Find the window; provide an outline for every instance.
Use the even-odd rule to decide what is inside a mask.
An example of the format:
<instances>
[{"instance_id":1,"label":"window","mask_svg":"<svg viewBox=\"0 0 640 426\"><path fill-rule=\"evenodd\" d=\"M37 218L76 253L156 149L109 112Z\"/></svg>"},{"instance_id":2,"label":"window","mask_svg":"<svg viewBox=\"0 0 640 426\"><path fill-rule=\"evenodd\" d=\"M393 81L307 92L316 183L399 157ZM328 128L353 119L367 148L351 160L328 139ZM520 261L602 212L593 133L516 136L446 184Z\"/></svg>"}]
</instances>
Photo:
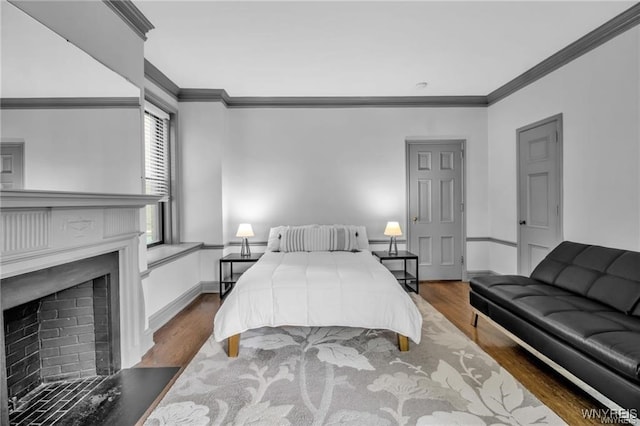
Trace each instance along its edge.
<instances>
[{"instance_id":1,"label":"window","mask_svg":"<svg viewBox=\"0 0 640 426\"><path fill-rule=\"evenodd\" d=\"M169 203L170 197L169 148L170 118L168 114L154 106L147 103L144 114L145 132L145 194L158 195L162 197L158 203L146 206L146 235L147 247L164 243L170 238L168 226L169 222L168 217L170 210Z\"/></svg>"}]
</instances>

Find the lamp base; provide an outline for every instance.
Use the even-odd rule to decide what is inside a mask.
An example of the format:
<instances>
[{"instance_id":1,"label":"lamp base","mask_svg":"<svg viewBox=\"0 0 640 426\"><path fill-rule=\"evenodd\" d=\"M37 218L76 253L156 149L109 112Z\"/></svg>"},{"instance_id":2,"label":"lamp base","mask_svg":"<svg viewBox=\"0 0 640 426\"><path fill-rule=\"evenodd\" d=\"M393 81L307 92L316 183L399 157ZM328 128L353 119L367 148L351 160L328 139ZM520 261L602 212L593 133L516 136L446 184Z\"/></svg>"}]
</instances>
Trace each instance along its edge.
<instances>
[{"instance_id":1,"label":"lamp base","mask_svg":"<svg viewBox=\"0 0 640 426\"><path fill-rule=\"evenodd\" d=\"M241 253L240 253L242 257L250 257L251 255L250 249L249 245L248 240L245 236L242 240L241 249Z\"/></svg>"},{"instance_id":2,"label":"lamp base","mask_svg":"<svg viewBox=\"0 0 640 426\"><path fill-rule=\"evenodd\" d=\"M398 254L398 252L396 238L395 236L391 236L390 239L389 247L388 251L388 255L393 256L397 256Z\"/></svg>"}]
</instances>

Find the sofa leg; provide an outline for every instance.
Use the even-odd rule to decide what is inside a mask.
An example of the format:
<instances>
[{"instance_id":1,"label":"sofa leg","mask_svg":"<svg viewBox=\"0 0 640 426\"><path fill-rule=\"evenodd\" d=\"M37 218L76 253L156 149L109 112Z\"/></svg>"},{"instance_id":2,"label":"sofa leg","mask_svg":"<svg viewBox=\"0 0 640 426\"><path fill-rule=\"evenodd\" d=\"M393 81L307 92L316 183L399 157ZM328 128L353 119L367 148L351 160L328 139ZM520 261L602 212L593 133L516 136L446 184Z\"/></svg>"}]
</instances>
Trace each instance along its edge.
<instances>
[{"instance_id":1,"label":"sofa leg","mask_svg":"<svg viewBox=\"0 0 640 426\"><path fill-rule=\"evenodd\" d=\"M227 351L228 357L234 358L238 356L239 350L240 333L235 335L231 336L227 339Z\"/></svg>"},{"instance_id":2,"label":"sofa leg","mask_svg":"<svg viewBox=\"0 0 640 426\"><path fill-rule=\"evenodd\" d=\"M472 327L476 328L477 326L478 319L478 315L476 311L472 312L471 323Z\"/></svg>"}]
</instances>

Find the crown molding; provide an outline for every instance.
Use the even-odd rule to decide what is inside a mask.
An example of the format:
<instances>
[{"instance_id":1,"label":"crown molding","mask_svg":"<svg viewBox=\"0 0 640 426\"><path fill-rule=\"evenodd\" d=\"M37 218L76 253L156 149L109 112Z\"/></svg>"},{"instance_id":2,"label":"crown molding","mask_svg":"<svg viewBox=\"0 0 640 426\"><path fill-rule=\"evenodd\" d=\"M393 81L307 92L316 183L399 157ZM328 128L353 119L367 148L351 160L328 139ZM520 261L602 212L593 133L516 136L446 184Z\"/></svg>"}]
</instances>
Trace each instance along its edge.
<instances>
[{"instance_id":1,"label":"crown molding","mask_svg":"<svg viewBox=\"0 0 640 426\"><path fill-rule=\"evenodd\" d=\"M0 109L94 109L117 108L140 108L140 99L137 97L61 97L59 98L0 98Z\"/></svg>"},{"instance_id":2,"label":"crown molding","mask_svg":"<svg viewBox=\"0 0 640 426\"><path fill-rule=\"evenodd\" d=\"M628 30L634 27L640 23L640 2L633 6L554 54L520 75L487 95L488 105L491 105L521 89L574 60Z\"/></svg>"},{"instance_id":3,"label":"crown molding","mask_svg":"<svg viewBox=\"0 0 640 426\"><path fill-rule=\"evenodd\" d=\"M228 106L230 106L231 99L224 89L210 89L188 88L178 90L178 102L221 102Z\"/></svg>"},{"instance_id":4,"label":"crown molding","mask_svg":"<svg viewBox=\"0 0 640 426\"><path fill-rule=\"evenodd\" d=\"M230 97L224 89L180 89L178 97L179 102L221 102L230 108L337 108L360 107L487 107L487 96L426 96L414 97L410 96L396 97Z\"/></svg>"},{"instance_id":5,"label":"crown molding","mask_svg":"<svg viewBox=\"0 0 640 426\"><path fill-rule=\"evenodd\" d=\"M147 39L146 33L155 27L135 5L131 0L103 0L104 3L115 13L139 36L146 41Z\"/></svg>"},{"instance_id":6,"label":"crown molding","mask_svg":"<svg viewBox=\"0 0 640 426\"><path fill-rule=\"evenodd\" d=\"M232 97L226 102L230 108L258 108L262 107L275 108L340 108L363 107L487 107L487 96L373 96L371 97Z\"/></svg>"},{"instance_id":7,"label":"crown molding","mask_svg":"<svg viewBox=\"0 0 640 426\"><path fill-rule=\"evenodd\" d=\"M165 101L165 100L156 94L151 91L146 90L144 95L145 101L153 104L160 109L169 114L176 114L178 111L177 107L174 106Z\"/></svg>"},{"instance_id":8,"label":"crown molding","mask_svg":"<svg viewBox=\"0 0 640 426\"><path fill-rule=\"evenodd\" d=\"M180 92L180 88L170 79L156 67L150 62L146 59L144 59L144 74L146 78L147 78L174 98L177 99Z\"/></svg>"}]
</instances>

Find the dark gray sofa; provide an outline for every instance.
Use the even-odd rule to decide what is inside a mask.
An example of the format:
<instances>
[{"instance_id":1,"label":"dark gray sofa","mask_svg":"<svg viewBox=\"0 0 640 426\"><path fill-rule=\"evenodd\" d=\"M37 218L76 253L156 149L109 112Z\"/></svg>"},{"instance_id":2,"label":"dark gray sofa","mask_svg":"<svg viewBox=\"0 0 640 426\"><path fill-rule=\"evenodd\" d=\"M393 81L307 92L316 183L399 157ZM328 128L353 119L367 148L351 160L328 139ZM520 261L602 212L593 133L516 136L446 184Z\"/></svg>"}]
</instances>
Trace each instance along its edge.
<instances>
[{"instance_id":1,"label":"dark gray sofa","mask_svg":"<svg viewBox=\"0 0 640 426\"><path fill-rule=\"evenodd\" d=\"M471 280L470 302L475 312L493 321L540 354L578 379L597 391L594 396L607 403L601 396L624 408L640 414L640 253L566 241L557 246L535 269L529 277L509 275L477 277Z\"/></svg>"}]
</instances>

